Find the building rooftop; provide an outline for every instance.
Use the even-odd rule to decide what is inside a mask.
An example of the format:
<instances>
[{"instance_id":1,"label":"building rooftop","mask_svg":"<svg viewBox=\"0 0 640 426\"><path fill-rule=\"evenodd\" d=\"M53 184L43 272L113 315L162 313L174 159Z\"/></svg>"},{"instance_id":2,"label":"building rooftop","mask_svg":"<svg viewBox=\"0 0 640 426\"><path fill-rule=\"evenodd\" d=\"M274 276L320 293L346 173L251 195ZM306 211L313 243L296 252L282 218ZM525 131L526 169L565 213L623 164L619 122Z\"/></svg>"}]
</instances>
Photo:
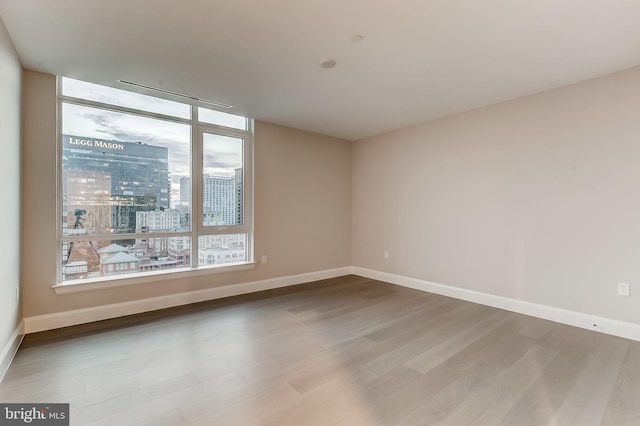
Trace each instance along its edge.
<instances>
[{"instance_id":1,"label":"building rooftop","mask_svg":"<svg viewBox=\"0 0 640 426\"><path fill-rule=\"evenodd\" d=\"M101 259L101 264L112 264L123 263L136 262L140 262L140 259L136 257L123 252L119 252L105 258Z\"/></svg>"},{"instance_id":2,"label":"building rooftop","mask_svg":"<svg viewBox=\"0 0 640 426\"><path fill-rule=\"evenodd\" d=\"M127 252L128 250L127 248L116 244L112 244L98 250L98 253L103 254L108 253L112 253Z\"/></svg>"}]
</instances>

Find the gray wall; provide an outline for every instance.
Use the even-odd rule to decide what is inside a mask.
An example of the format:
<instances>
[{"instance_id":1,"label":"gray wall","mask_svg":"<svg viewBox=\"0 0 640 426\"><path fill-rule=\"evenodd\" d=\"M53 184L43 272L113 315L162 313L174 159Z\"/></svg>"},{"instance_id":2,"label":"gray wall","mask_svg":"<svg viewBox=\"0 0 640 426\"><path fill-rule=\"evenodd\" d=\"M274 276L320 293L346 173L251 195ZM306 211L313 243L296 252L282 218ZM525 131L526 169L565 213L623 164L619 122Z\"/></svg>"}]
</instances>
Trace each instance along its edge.
<instances>
[{"instance_id":1,"label":"gray wall","mask_svg":"<svg viewBox=\"0 0 640 426\"><path fill-rule=\"evenodd\" d=\"M0 246L0 354L10 342L10 338L19 325L21 317L20 303L16 299L16 289L20 284L20 122L21 98L21 78L22 68L3 23L0 19L0 146L2 150L0 157L0 198L3 204L0 210L0 221L3 225L3 237ZM0 359L0 377L3 371Z\"/></svg>"},{"instance_id":2,"label":"gray wall","mask_svg":"<svg viewBox=\"0 0 640 426\"><path fill-rule=\"evenodd\" d=\"M355 266L634 323L640 323L640 186L640 67L604 77L469 112L357 142L353 146L353 261ZM628 298L616 296L617 282L630 282L632 295ZM382 257L385 250L390 252L389 260Z\"/></svg>"},{"instance_id":3,"label":"gray wall","mask_svg":"<svg viewBox=\"0 0 640 426\"><path fill-rule=\"evenodd\" d=\"M256 256L269 255L269 263L248 271L155 282L129 287L58 296L50 287L55 284L56 223L51 213L55 206L55 77L31 71L24 71L23 204L23 267L24 317L28 317L220 286L353 265L361 267L639 324L638 296L640 287L640 178L638 163L640 156L640 67L567 87L495 105L353 143L261 122L256 123L255 152L255 210ZM630 282L632 291L630 299L616 296L616 282ZM385 250L390 251L390 259L382 257Z\"/></svg>"}]
</instances>

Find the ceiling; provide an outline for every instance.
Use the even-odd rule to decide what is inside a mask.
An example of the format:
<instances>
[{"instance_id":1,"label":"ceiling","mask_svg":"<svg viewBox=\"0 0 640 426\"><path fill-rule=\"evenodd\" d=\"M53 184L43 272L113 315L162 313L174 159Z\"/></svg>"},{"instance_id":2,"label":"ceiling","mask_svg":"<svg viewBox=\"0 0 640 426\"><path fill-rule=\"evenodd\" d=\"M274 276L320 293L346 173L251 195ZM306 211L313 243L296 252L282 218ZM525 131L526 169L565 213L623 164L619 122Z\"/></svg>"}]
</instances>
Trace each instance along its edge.
<instances>
[{"instance_id":1,"label":"ceiling","mask_svg":"<svg viewBox=\"0 0 640 426\"><path fill-rule=\"evenodd\" d=\"M76 0L0 0L0 13L25 68L119 87L118 78L234 105L233 111L261 120L351 140L360 139L395 129L580 81L640 65L640 2L636 0L393 0L279 0L257 1L235 0L120 0L98 1ZM338 64L330 70L320 66L325 59L334 59ZM354 44L352 35L362 35L363 41Z\"/></svg>"}]
</instances>

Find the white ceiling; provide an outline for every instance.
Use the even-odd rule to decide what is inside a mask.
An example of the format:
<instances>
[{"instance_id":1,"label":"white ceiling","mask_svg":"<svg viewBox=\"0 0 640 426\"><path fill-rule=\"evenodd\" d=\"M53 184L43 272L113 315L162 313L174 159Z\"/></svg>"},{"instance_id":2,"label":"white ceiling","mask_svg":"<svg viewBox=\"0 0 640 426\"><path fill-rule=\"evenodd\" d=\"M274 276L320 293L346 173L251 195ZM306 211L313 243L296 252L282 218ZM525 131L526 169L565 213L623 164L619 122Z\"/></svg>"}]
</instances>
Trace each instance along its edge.
<instances>
[{"instance_id":1,"label":"white ceiling","mask_svg":"<svg viewBox=\"0 0 640 426\"><path fill-rule=\"evenodd\" d=\"M0 13L25 68L116 86L119 78L235 105L233 111L261 120L351 140L355 140L470 109L550 89L640 65L640 0L283 0L134 0L0 0ZM319 64L330 57L338 61L334 69L324 69ZM362 43L351 43L351 35L363 35Z\"/></svg>"}]
</instances>

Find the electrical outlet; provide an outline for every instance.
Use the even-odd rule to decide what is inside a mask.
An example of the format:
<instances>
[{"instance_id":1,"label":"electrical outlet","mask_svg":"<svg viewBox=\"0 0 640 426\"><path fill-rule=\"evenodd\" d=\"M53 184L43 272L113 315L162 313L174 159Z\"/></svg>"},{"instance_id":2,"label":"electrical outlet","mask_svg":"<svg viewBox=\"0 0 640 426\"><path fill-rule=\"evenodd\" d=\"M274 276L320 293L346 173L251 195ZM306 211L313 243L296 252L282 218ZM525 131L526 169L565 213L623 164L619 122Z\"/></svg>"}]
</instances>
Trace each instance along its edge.
<instances>
[{"instance_id":1,"label":"electrical outlet","mask_svg":"<svg viewBox=\"0 0 640 426\"><path fill-rule=\"evenodd\" d=\"M384 251L384 257L385 259L389 259L389 251Z\"/></svg>"},{"instance_id":2,"label":"electrical outlet","mask_svg":"<svg viewBox=\"0 0 640 426\"><path fill-rule=\"evenodd\" d=\"M20 294L20 290L18 285L16 288L16 301L19 301Z\"/></svg>"},{"instance_id":3,"label":"electrical outlet","mask_svg":"<svg viewBox=\"0 0 640 426\"><path fill-rule=\"evenodd\" d=\"M267 257L266 255L262 255L261 259L261 263L264 264L268 263L267 262Z\"/></svg>"},{"instance_id":4,"label":"electrical outlet","mask_svg":"<svg viewBox=\"0 0 640 426\"><path fill-rule=\"evenodd\" d=\"M630 287L628 283L618 283L618 289L617 294L620 296L629 297L630 295Z\"/></svg>"}]
</instances>

